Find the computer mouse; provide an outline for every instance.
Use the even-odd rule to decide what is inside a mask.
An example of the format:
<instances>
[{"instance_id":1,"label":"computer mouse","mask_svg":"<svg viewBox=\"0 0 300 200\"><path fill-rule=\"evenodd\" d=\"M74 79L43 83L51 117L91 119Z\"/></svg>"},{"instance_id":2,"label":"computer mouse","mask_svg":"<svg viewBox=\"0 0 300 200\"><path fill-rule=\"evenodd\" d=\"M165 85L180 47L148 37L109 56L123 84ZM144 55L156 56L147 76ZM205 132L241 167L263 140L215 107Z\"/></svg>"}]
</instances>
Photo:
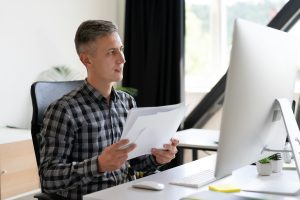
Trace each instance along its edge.
<instances>
[{"instance_id":1,"label":"computer mouse","mask_svg":"<svg viewBox=\"0 0 300 200\"><path fill-rule=\"evenodd\" d=\"M132 187L137 188L139 188L151 190L157 190L155 191L163 190L165 186L164 185L164 184L153 181L139 181L141 182L134 183L133 182Z\"/></svg>"}]
</instances>

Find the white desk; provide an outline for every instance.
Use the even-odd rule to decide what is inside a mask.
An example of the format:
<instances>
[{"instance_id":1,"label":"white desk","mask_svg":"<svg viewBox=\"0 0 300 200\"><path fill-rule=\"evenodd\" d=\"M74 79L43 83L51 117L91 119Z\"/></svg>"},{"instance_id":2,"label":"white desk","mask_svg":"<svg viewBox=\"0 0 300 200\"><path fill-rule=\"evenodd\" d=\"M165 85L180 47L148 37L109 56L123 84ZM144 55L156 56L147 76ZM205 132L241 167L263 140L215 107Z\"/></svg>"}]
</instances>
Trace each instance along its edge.
<instances>
[{"instance_id":1,"label":"white desk","mask_svg":"<svg viewBox=\"0 0 300 200\"><path fill-rule=\"evenodd\" d=\"M197 189L192 188L173 185L169 184L170 181L176 179L185 177L193 174L200 170L209 168L213 168L215 164L215 160L216 156L215 155L209 156L199 160L191 162L181 166L168 170L140 179L100 191L87 195L82 198L85 200L95 200L97 199L108 200L112 199L117 200L135 200L139 199L146 200L175 200L193 194L202 190L207 190L207 186ZM238 183L240 187L241 185L249 183L250 177L256 177L256 170L254 166L249 166L244 169L240 170L233 175L217 181L212 184L223 183ZM141 189L133 188L131 186L133 182L137 182L142 180L150 180L159 182L165 184L165 189L161 191L153 191ZM283 196L259 193L247 192L236 193L237 195L267 199L278 200L282 199L287 200L295 200L300 198L300 196L297 197L293 196ZM287 178L295 179L285 183L278 183L291 186L291 181L297 180L296 171L289 171L293 174ZM268 179L268 177L260 177L264 179L264 178Z\"/></svg>"},{"instance_id":2,"label":"white desk","mask_svg":"<svg viewBox=\"0 0 300 200\"><path fill-rule=\"evenodd\" d=\"M206 150L217 150L218 144L219 134L219 130L199 129L186 129L188 130L178 131L175 135L175 137L179 139L179 143L178 147L187 148L192 148Z\"/></svg>"},{"instance_id":3,"label":"white desk","mask_svg":"<svg viewBox=\"0 0 300 200\"><path fill-rule=\"evenodd\" d=\"M188 130L178 131L175 136L175 137L179 139L178 149L179 151L177 165L179 165L183 164L183 159L184 153L182 149L192 149L192 160L197 160L198 158L198 151L196 150L211 150L216 151L218 147L219 131L220 130L199 129L186 129Z\"/></svg>"}]
</instances>

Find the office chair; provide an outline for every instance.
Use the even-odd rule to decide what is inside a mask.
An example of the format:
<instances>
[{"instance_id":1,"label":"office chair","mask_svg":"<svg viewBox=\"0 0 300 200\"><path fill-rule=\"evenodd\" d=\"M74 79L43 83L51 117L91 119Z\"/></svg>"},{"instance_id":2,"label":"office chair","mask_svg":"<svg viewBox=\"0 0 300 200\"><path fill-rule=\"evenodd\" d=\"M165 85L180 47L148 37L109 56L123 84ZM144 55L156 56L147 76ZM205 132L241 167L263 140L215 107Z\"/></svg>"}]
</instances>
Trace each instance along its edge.
<instances>
[{"instance_id":1,"label":"office chair","mask_svg":"<svg viewBox=\"0 0 300 200\"><path fill-rule=\"evenodd\" d=\"M36 159L37 164L38 168L40 164L40 149L39 145L40 139L40 133L42 126L44 115L44 113L49 105L53 102L61 97L65 94L73 90L83 84L83 79L78 81L73 81L51 82L36 82L31 85L31 95L33 110L31 125L31 132L34 148ZM48 194L43 191L42 184L41 186L41 193L35 195L33 196L39 200L62 200L63 198L58 196L54 194Z\"/></svg>"}]
</instances>

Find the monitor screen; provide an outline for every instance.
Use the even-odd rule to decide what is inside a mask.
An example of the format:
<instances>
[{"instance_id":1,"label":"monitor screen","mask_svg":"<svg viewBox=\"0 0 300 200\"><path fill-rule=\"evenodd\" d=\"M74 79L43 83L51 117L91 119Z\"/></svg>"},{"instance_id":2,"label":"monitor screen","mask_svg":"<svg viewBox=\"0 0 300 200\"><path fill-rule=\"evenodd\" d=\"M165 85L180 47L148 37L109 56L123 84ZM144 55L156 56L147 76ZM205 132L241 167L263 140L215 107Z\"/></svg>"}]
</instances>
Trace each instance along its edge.
<instances>
[{"instance_id":1,"label":"monitor screen","mask_svg":"<svg viewBox=\"0 0 300 200\"><path fill-rule=\"evenodd\" d=\"M275 98L286 98L292 103L297 72L300 44L298 38L294 37L287 33L261 25L256 24L242 19L236 19L234 27L233 44L231 52L230 63L227 76L224 105L222 117L215 175L218 178L231 174L233 170L255 162L274 153L270 152L264 152L263 148L278 149L283 149L286 139L286 132L283 121L278 114L275 102Z\"/></svg>"}]
</instances>

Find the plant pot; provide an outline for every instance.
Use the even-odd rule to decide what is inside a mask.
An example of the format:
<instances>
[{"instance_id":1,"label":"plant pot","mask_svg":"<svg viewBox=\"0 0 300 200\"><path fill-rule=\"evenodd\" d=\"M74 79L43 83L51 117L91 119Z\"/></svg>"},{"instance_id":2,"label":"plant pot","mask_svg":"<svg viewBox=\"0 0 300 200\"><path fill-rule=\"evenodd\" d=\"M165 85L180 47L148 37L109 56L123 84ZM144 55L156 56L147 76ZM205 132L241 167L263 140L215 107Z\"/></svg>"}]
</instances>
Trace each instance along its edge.
<instances>
[{"instance_id":1,"label":"plant pot","mask_svg":"<svg viewBox=\"0 0 300 200\"><path fill-rule=\"evenodd\" d=\"M272 172L277 173L282 171L283 164L283 160L271 160L272 170Z\"/></svg>"},{"instance_id":2,"label":"plant pot","mask_svg":"<svg viewBox=\"0 0 300 200\"><path fill-rule=\"evenodd\" d=\"M263 176L267 176L271 175L272 171L272 165L271 163L267 163L263 164L259 162L257 162L256 165L257 170L259 175Z\"/></svg>"}]
</instances>

